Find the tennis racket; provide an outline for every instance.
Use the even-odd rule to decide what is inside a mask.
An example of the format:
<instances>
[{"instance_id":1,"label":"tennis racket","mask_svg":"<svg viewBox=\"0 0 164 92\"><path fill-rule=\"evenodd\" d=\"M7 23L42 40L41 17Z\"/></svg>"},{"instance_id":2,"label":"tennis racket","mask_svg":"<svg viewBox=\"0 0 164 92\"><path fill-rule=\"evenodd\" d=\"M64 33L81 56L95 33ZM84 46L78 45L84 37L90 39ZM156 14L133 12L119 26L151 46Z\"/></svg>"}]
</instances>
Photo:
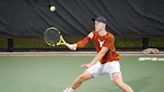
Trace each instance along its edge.
<instances>
[{"instance_id":1,"label":"tennis racket","mask_svg":"<svg viewBox=\"0 0 164 92\"><path fill-rule=\"evenodd\" d=\"M46 29L44 33L44 39L47 45L52 46L64 45L68 46L69 44L66 42L61 34L61 33L57 28L53 27L50 27Z\"/></svg>"}]
</instances>

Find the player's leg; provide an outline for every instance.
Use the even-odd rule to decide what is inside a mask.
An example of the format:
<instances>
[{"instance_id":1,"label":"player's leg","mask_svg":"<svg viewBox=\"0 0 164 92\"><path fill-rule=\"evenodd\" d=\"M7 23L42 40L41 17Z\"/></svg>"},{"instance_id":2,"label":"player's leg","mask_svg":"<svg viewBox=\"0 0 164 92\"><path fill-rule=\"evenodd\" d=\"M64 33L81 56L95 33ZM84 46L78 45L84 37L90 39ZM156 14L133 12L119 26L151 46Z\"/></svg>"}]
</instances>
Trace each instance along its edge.
<instances>
[{"instance_id":1,"label":"player's leg","mask_svg":"<svg viewBox=\"0 0 164 92\"><path fill-rule=\"evenodd\" d=\"M100 75L102 71L102 68L100 62L97 62L97 63L89 68L82 74L73 81L71 87L74 89L78 88L82 83L83 82L91 78L92 78L96 77Z\"/></svg>"},{"instance_id":2,"label":"player's leg","mask_svg":"<svg viewBox=\"0 0 164 92\"><path fill-rule=\"evenodd\" d=\"M92 76L88 71L85 71L84 73L79 76L72 82L71 87L71 88L75 89L79 87L80 87L80 86L82 83L83 82L93 77Z\"/></svg>"},{"instance_id":3,"label":"player's leg","mask_svg":"<svg viewBox=\"0 0 164 92\"><path fill-rule=\"evenodd\" d=\"M92 76L88 71L86 71L83 73L74 80L69 88L67 88L62 92L74 92L74 90L81 86L82 82L83 82L93 77Z\"/></svg>"},{"instance_id":4,"label":"player's leg","mask_svg":"<svg viewBox=\"0 0 164 92\"><path fill-rule=\"evenodd\" d=\"M83 73L74 80L69 88L67 88L62 92L74 92L74 90L81 86L82 82L83 82L93 77L92 76L88 71L86 71Z\"/></svg>"},{"instance_id":5,"label":"player's leg","mask_svg":"<svg viewBox=\"0 0 164 92\"><path fill-rule=\"evenodd\" d=\"M65 89L64 92L74 92L74 90L81 86L82 83L87 80L92 78L96 77L101 74L101 66L100 62L97 62L97 63L89 68L83 73L75 79L72 83L70 87Z\"/></svg>"},{"instance_id":6,"label":"player's leg","mask_svg":"<svg viewBox=\"0 0 164 92\"><path fill-rule=\"evenodd\" d=\"M133 92L133 89L127 84L123 82L121 73L119 61L111 61L113 62L109 62L104 65L103 72L107 73L110 75L111 81L112 79L114 83L125 92Z\"/></svg>"},{"instance_id":7,"label":"player's leg","mask_svg":"<svg viewBox=\"0 0 164 92\"><path fill-rule=\"evenodd\" d=\"M133 92L133 89L127 84L123 82L122 78L120 73L113 73L112 75L112 79L115 84L125 92Z\"/></svg>"}]
</instances>

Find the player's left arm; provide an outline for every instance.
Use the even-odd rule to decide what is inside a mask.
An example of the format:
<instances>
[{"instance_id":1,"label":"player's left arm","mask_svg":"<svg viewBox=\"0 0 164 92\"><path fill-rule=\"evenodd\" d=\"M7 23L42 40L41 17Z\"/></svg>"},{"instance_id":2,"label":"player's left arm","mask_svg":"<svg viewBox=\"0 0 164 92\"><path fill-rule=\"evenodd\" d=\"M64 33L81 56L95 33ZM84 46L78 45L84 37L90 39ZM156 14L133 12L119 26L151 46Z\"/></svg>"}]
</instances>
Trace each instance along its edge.
<instances>
[{"instance_id":1,"label":"player's left arm","mask_svg":"<svg viewBox=\"0 0 164 92\"><path fill-rule=\"evenodd\" d=\"M101 60L108 51L110 49L107 47L102 47L101 49L92 61L88 64L84 64L80 67L84 67L88 68L95 64L96 62Z\"/></svg>"}]
</instances>

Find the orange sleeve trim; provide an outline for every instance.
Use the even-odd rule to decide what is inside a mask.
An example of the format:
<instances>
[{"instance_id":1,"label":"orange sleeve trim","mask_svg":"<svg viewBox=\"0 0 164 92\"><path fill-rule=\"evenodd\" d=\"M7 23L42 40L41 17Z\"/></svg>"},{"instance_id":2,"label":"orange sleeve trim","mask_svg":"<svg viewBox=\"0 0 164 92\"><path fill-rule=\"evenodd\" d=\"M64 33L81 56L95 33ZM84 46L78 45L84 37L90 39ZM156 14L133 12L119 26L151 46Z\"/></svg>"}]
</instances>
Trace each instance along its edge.
<instances>
[{"instance_id":1,"label":"orange sleeve trim","mask_svg":"<svg viewBox=\"0 0 164 92\"><path fill-rule=\"evenodd\" d=\"M77 42L77 48L82 48L83 47L91 40L90 37L86 36L88 37L86 37L82 40Z\"/></svg>"}]
</instances>

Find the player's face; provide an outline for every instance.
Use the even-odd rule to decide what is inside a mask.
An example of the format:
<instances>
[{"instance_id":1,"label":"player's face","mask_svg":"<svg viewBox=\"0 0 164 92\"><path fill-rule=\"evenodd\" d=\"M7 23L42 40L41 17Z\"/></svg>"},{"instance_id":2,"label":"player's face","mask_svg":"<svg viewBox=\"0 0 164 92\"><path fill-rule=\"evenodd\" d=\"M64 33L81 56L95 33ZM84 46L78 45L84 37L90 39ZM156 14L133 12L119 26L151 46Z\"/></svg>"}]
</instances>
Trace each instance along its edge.
<instances>
[{"instance_id":1,"label":"player's face","mask_svg":"<svg viewBox=\"0 0 164 92\"><path fill-rule=\"evenodd\" d=\"M95 31L100 31L104 29L106 24L102 22L96 21L95 22Z\"/></svg>"}]
</instances>

